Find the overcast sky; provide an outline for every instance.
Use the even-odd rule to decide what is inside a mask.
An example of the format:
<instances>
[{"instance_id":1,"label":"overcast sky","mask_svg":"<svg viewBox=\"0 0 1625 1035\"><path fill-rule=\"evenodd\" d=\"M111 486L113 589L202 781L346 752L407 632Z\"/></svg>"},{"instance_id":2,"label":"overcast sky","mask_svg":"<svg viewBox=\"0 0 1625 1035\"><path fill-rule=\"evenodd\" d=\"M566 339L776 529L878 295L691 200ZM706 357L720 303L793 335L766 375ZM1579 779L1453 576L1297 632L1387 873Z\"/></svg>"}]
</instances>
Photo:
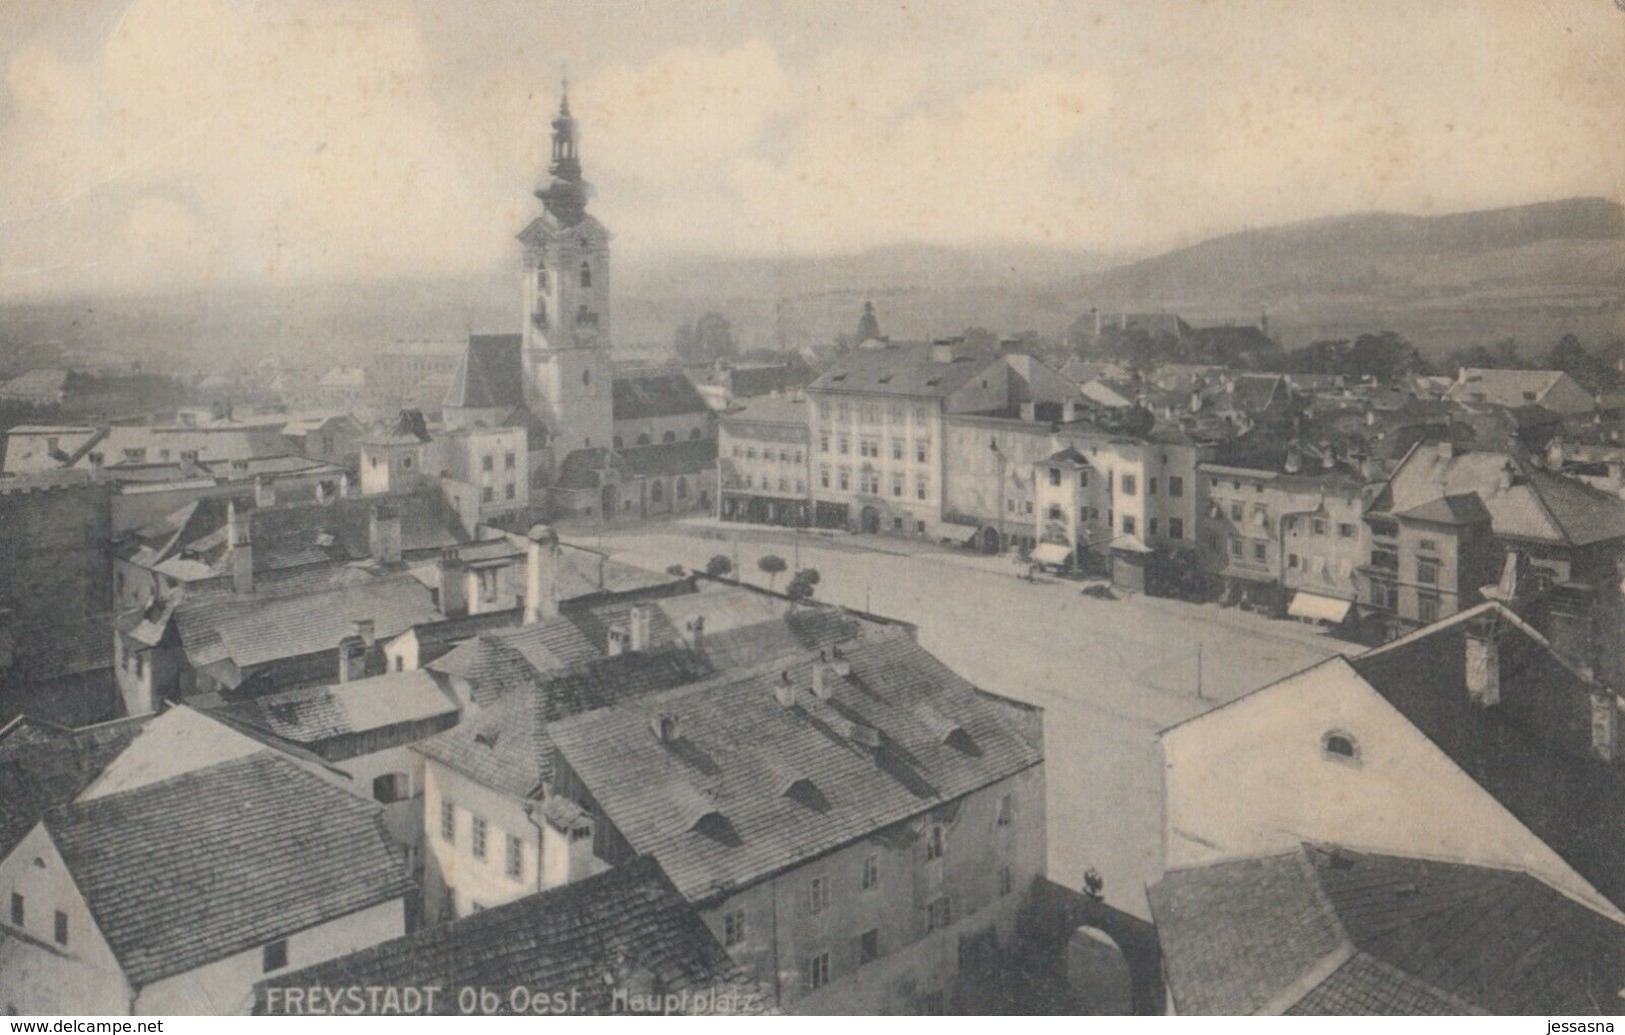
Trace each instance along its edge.
<instances>
[{"instance_id":1,"label":"overcast sky","mask_svg":"<svg viewBox=\"0 0 1625 1035\"><path fill-rule=\"evenodd\" d=\"M1120 2L621 2L470 0L411 3L11 0L0 5L0 294L78 290L141 291L245 280L478 273L511 259L514 234L533 213L562 68L567 64L595 211L616 234L620 255L650 259L665 253L837 253L902 242L1031 244L1118 251L1157 248L1251 225L1372 209L1430 213L1583 195L1625 196L1625 14L1610 0L1124 0Z\"/></svg>"}]
</instances>

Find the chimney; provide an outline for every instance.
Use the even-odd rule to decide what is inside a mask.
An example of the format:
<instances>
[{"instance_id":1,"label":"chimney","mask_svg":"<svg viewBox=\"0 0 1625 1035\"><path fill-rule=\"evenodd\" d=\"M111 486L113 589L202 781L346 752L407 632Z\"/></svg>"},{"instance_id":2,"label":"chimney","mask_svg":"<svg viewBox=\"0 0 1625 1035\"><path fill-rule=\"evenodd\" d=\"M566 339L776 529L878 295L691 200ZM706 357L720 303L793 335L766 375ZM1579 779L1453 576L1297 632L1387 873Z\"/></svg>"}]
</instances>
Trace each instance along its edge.
<instances>
[{"instance_id":1,"label":"chimney","mask_svg":"<svg viewBox=\"0 0 1625 1035\"><path fill-rule=\"evenodd\" d=\"M99 451L93 451L88 454L91 475L93 481L99 482L103 479L104 473L104 454Z\"/></svg>"},{"instance_id":2,"label":"chimney","mask_svg":"<svg viewBox=\"0 0 1625 1035\"><path fill-rule=\"evenodd\" d=\"M1197 413L1201 411L1203 403L1203 398L1200 389L1193 388L1190 395L1189 409L1193 413Z\"/></svg>"},{"instance_id":3,"label":"chimney","mask_svg":"<svg viewBox=\"0 0 1625 1035\"><path fill-rule=\"evenodd\" d=\"M379 505L371 508L369 516L369 554L377 564L394 564L401 562L402 538L401 519L398 511L391 507Z\"/></svg>"},{"instance_id":4,"label":"chimney","mask_svg":"<svg viewBox=\"0 0 1625 1035\"><path fill-rule=\"evenodd\" d=\"M1022 421L1030 423L1036 421L1036 404L1032 401L1020 402L1020 416Z\"/></svg>"},{"instance_id":5,"label":"chimney","mask_svg":"<svg viewBox=\"0 0 1625 1035\"><path fill-rule=\"evenodd\" d=\"M1321 465L1323 470L1329 470L1335 467L1336 463L1336 459L1334 447L1328 442L1324 442L1320 444L1321 457Z\"/></svg>"},{"instance_id":6,"label":"chimney","mask_svg":"<svg viewBox=\"0 0 1625 1035\"><path fill-rule=\"evenodd\" d=\"M1566 458L1564 441L1561 436L1556 436L1549 442L1546 454L1546 464L1549 470L1560 473L1564 465Z\"/></svg>"},{"instance_id":7,"label":"chimney","mask_svg":"<svg viewBox=\"0 0 1625 1035\"><path fill-rule=\"evenodd\" d=\"M650 632L651 620L649 610L644 607L632 607L629 612L628 618L629 634L630 638L629 649L634 652L639 652L648 650L650 646Z\"/></svg>"},{"instance_id":8,"label":"chimney","mask_svg":"<svg viewBox=\"0 0 1625 1035\"><path fill-rule=\"evenodd\" d=\"M353 620L353 626L355 634L366 648L371 649L376 644L375 621L371 618Z\"/></svg>"},{"instance_id":9,"label":"chimney","mask_svg":"<svg viewBox=\"0 0 1625 1035\"><path fill-rule=\"evenodd\" d=\"M1454 454L1454 446L1452 441L1447 438L1437 443L1437 455L1440 460L1449 460L1453 458Z\"/></svg>"},{"instance_id":10,"label":"chimney","mask_svg":"<svg viewBox=\"0 0 1625 1035\"><path fill-rule=\"evenodd\" d=\"M659 713L653 719L651 725L656 738L662 743L670 744L675 743L681 739L680 717L672 713Z\"/></svg>"},{"instance_id":11,"label":"chimney","mask_svg":"<svg viewBox=\"0 0 1625 1035\"><path fill-rule=\"evenodd\" d=\"M1473 703L1492 708L1500 702L1500 664L1498 643L1495 636L1496 618L1484 616L1465 627L1465 670L1467 690Z\"/></svg>"},{"instance_id":12,"label":"chimney","mask_svg":"<svg viewBox=\"0 0 1625 1035\"><path fill-rule=\"evenodd\" d=\"M1502 466L1499 473L1499 488L1504 491L1508 490L1513 486L1515 479L1515 470L1512 462L1509 458Z\"/></svg>"},{"instance_id":13,"label":"chimney","mask_svg":"<svg viewBox=\"0 0 1625 1035\"><path fill-rule=\"evenodd\" d=\"M798 689L790 677L788 669L781 673L781 678L774 691L775 697L779 704L786 708L796 707L799 702ZM815 687L817 678L817 665L814 669Z\"/></svg>"},{"instance_id":14,"label":"chimney","mask_svg":"<svg viewBox=\"0 0 1625 1035\"><path fill-rule=\"evenodd\" d=\"M524 624L533 624L541 619L555 617L559 612L558 583L558 570L560 562L560 544L556 533L550 525L536 524L528 532L527 557L527 587L525 597Z\"/></svg>"},{"instance_id":15,"label":"chimney","mask_svg":"<svg viewBox=\"0 0 1625 1035\"><path fill-rule=\"evenodd\" d=\"M832 696L834 691L832 674L827 671L828 667L824 662L820 661L812 665L812 691L815 697L821 700L829 700Z\"/></svg>"},{"instance_id":16,"label":"chimney","mask_svg":"<svg viewBox=\"0 0 1625 1035\"><path fill-rule=\"evenodd\" d=\"M231 578L233 592L240 595L253 593L254 563L249 518L238 514L234 501L228 500L226 516Z\"/></svg>"},{"instance_id":17,"label":"chimney","mask_svg":"<svg viewBox=\"0 0 1625 1035\"><path fill-rule=\"evenodd\" d=\"M201 473L198 461L199 453L195 450L184 450L179 453L179 473L184 480L198 477Z\"/></svg>"},{"instance_id":18,"label":"chimney","mask_svg":"<svg viewBox=\"0 0 1625 1035\"><path fill-rule=\"evenodd\" d=\"M439 591L439 607L443 615L449 618L468 615L468 602L466 588L466 569L456 548L445 548L437 564Z\"/></svg>"},{"instance_id":19,"label":"chimney","mask_svg":"<svg viewBox=\"0 0 1625 1035\"><path fill-rule=\"evenodd\" d=\"M367 646L358 635L349 635L339 641L339 683L348 683L364 678Z\"/></svg>"},{"instance_id":20,"label":"chimney","mask_svg":"<svg viewBox=\"0 0 1625 1035\"><path fill-rule=\"evenodd\" d=\"M704 615L695 617L687 623L687 630L689 634L689 647L697 652L703 648L704 640Z\"/></svg>"},{"instance_id":21,"label":"chimney","mask_svg":"<svg viewBox=\"0 0 1625 1035\"><path fill-rule=\"evenodd\" d=\"M629 630L627 624L617 624L607 628L605 649L607 657L618 657L627 651L630 638Z\"/></svg>"},{"instance_id":22,"label":"chimney","mask_svg":"<svg viewBox=\"0 0 1625 1035\"><path fill-rule=\"evenodd\" d=\"M1073 423L1077 418L1076 412L1077 406L1076 401L1070 399L1063 402L1062 407L1062 423Z\"/></svg>"},{"instance_id":23,"label":"chimney","mask_svg":"<svg viewBox=\"0 0 1625 1035\"><path fill-rule=\"evenodd\" d=\"M1368 403L1364 411L1363 419L1366 426L1374 426L1376 422L1376 413L1375 408Z\"/></svg>"},{"instance_id":24,"label":"chimney","mask_svg":"<svg viewBox=\"0 0 1625 1035\"><path fill-rule=\"evenodd\" d=\"M1612 763L1621 759L1619 700L1613 692L1604 687L1595 687L1591 699L1592 752L1602 761Z\"/></svg>"},{"instance_id":25,"label":"chimney","mask_svg":"<svg viewBox=\"0 0 1625 1035\"><path fill-rule=\"evenodd\" d=\"M1284 463L1284 471L1288 474L1298 474L1302 468L1302 459L1300 447L1294 442L1287 447Z\"/></svg>"},{"instance_id":26,"label":"chimney","mask_svg":"<svg viewBox=\"0 0 1625 1035\"><path fill-rule=\"evenodd\" d=\"M254 499L256 508L268 508L276 505L276 489L274 479L266 475L257 475L254 480Z\"/></svg>"},{"instance_id":27,"label":"chimney","mask_svg":"<svg viewBox=\"0 0 1625 1035\"><path fill-rule=\"evenodd\" d=\"M933 343L931 350L931 362L939 364L951 364L954 360L954 348L952 342L945 340L940 340Z\"/></svg>"}]
</instances>

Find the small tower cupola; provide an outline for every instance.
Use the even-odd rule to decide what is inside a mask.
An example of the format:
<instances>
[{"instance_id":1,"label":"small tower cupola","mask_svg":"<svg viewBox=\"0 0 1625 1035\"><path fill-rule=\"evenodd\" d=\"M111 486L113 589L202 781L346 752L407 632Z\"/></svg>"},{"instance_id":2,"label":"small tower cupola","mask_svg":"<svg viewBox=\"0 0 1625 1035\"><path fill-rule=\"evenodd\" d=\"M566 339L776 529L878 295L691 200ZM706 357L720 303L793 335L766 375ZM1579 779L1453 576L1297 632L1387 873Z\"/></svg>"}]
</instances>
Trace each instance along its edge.
<instances>
[{"instance_id":1,"label":"small tower cupola","mask_svg":"<svg viewBox=\"0 0 1625 1035\"><path fill-rule=\"evenodd\" d=\"M567 227L576 225L583 219L587 202L591 195L591 187L583 180L578 148L577 122L570 113L568 97L568 80L564 80L558 116L552 121L552 148L549 172L552 180L544 187L538 187L535 194L560 224Z\"/></svg>"}]
</instances>

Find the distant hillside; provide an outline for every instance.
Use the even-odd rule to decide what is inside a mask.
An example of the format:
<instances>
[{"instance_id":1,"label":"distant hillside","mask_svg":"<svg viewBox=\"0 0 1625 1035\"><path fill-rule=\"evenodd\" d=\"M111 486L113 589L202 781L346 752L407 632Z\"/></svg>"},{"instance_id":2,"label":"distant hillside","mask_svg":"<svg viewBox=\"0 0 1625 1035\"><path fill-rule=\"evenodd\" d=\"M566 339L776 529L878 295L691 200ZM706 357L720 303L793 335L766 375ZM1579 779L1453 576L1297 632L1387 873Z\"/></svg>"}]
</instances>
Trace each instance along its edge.
<instances>
[{"instance_id":1,"label":"distant hillside","mask_svg":"<svg viewBox=\"0 0 1625 1035\"><path fill-rule=\"evenodd\" d=\"M1053 295L1078 298L1103 309L1172 309L1198 321L1223 313L1250 319L1267 307L1273 325L1294 343L1366 330L1395 329L1427 348L1443 349L1509 337L1546 345L1566 330L1594 337L1625 334L1625 208L1605 199L1575 199L1503 209L1436 216L1361 214L1233 233L1055 287Z\"/></svg>"}]
</instances>

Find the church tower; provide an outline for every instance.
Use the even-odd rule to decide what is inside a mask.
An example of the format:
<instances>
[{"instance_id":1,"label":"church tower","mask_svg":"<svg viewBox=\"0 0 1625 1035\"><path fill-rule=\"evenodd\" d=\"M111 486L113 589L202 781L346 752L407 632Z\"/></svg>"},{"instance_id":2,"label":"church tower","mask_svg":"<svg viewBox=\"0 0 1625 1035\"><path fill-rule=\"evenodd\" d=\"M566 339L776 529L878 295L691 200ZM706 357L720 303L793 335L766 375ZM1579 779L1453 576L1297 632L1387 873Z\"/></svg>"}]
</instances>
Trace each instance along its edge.
<instances>
[{"instance_id":1,"label":"church tower","mask_svg":"<svg viewBox=\"0 0 1625 1035\"><path fill-rule=\"evenodd\" d=\"M610 307L609 232L585 210L593 189L582 177L576 119L570 114L566 81L557 118L553 119L550 182L534 191L545 209L519 236L524 249L520 275L523 316L523 364L553 435L555 464L577 449L611 446L613 433Z\"/></svg>"}]
</instances>

